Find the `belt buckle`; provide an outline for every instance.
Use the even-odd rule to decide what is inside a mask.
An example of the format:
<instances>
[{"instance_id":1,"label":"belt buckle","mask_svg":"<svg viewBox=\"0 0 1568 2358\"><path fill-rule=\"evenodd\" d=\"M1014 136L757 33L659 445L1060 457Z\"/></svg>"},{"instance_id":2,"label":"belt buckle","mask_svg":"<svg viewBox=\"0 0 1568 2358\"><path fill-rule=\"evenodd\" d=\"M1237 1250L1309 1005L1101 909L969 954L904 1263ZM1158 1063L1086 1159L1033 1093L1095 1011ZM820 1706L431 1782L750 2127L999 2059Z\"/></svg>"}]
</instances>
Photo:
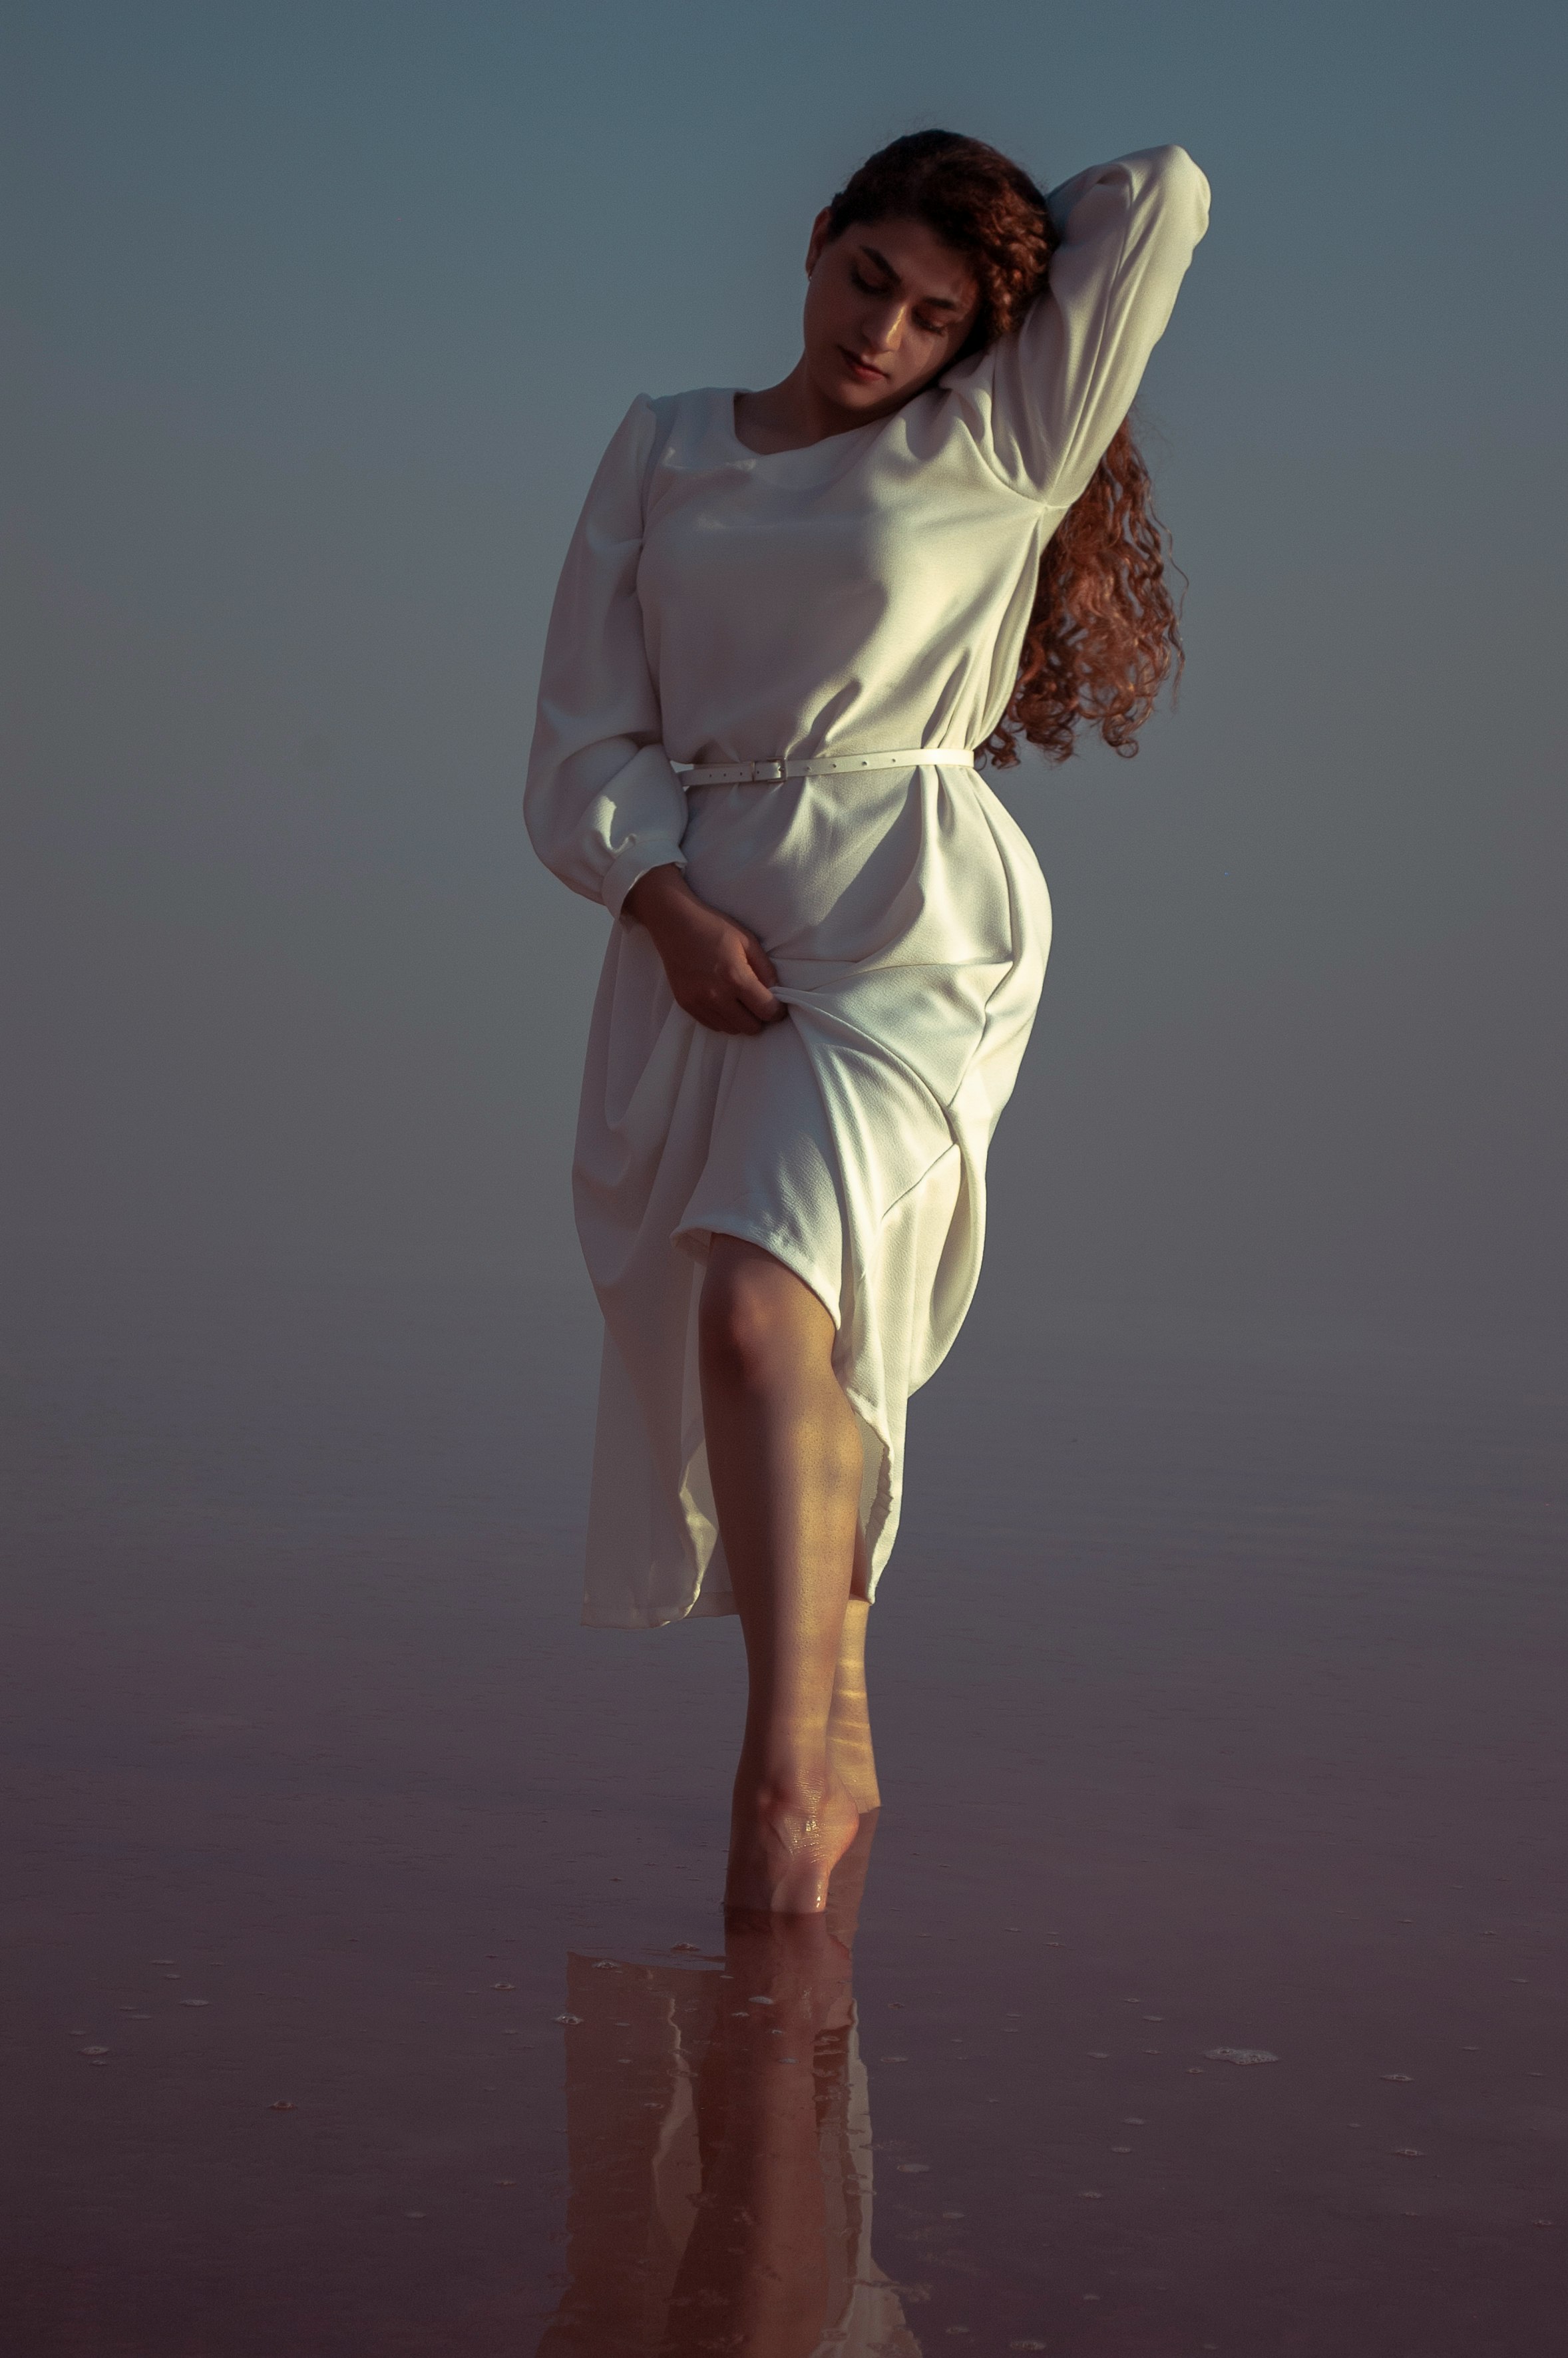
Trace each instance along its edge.
<instances>
[{"instance_id":1,"label":"belt buckle","mask_svg":"<svg viewBox=\"0 0 1568 2358\"><path fill-rule=\"evenodd\" d=\"M751 764L753 782L771 783L782 781L784 775L784 768L783 763L776 761L756 761Z\"/></svg>"}]
</instances>

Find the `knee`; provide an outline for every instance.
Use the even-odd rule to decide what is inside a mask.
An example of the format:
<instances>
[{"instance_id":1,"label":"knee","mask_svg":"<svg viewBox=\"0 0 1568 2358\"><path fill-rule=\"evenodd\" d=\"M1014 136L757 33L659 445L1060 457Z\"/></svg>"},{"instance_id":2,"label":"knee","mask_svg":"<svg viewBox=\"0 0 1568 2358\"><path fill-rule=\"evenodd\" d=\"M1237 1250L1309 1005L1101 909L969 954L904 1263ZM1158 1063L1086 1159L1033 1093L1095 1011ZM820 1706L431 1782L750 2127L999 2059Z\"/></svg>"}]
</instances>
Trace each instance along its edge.
<instances>
[{"instance_id":1,"label":"knee","mask_svg":"<svg viewBox=\"0 0 1568 2358\"><path fill-rule=\"evenodd\" d=\"M773 1388L780 1377L784 1348L779 1320L765 1286L756 1283L743 1266L721 1272L711 1271L704 1287L699 1310L699 1336L704 1372L730 1388L762 1393Z\"/></svg>"}]
</instances>

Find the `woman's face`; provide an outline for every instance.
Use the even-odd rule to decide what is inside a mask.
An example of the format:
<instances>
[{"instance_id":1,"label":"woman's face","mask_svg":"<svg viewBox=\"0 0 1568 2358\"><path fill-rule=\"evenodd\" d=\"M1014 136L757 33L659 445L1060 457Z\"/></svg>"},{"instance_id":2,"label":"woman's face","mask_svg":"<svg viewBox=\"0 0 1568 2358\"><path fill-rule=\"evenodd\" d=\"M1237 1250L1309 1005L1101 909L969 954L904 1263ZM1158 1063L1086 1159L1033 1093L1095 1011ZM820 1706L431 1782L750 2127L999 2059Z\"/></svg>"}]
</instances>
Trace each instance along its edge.
<instances>
[{"instance_id":1,"label":"woman's face","mask_svg":"<svg viewBox=\"0 0 1568 2358\"><path fill-rule=\"evenodd\" d=\"M963 257L920 221L900 215L851 225L829 243L826 211L816 221L806 263L809 280L804 319L806 361L814 386L828 401L868 420L897 407L940 373L961 351L977 315L980 293Z\"/></svg>"}]
</instances>

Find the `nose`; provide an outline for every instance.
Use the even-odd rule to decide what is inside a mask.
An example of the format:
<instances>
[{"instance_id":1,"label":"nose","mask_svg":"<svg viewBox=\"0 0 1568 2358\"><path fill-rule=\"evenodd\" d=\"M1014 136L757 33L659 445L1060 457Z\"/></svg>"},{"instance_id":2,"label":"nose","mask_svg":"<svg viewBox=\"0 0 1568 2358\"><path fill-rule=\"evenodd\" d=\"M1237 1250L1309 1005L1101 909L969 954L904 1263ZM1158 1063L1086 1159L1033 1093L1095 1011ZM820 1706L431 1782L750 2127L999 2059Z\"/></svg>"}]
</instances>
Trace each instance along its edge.
<instances>
[{"instance_id":1,"label":"nose","mask_svg":"<svg viewBox=\"0 0 1568 2358\"><path fill-rule=\"evenodd\" d=\"M887 303L871 309L867 315L864 325L865 341L868 352L881 352L891 353L898 351L908 315L908 306L904 303Z\"/></svg>"}]
</instances>

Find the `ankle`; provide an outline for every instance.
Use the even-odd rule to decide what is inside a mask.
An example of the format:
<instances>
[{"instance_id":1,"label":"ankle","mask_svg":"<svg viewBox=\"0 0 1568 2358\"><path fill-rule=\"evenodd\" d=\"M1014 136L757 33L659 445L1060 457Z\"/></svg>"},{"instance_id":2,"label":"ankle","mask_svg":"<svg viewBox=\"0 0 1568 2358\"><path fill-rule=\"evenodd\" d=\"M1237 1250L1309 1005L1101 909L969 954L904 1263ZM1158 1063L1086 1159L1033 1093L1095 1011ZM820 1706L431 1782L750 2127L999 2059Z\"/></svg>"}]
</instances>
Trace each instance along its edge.
<instances>
[{"instance_id":1,"label":"ankle","mask_svg":"<svg viewBox=\"0 0 1568 2358\"><path fill-rule=\"evenodd\" d=\"M836 1781L829 1767L825 1763L820 1773L773 1773L737 1782L736 1804L758 1815L770 1816L816 1812L830 1793Z\"/></svg>"}]
</instances>

